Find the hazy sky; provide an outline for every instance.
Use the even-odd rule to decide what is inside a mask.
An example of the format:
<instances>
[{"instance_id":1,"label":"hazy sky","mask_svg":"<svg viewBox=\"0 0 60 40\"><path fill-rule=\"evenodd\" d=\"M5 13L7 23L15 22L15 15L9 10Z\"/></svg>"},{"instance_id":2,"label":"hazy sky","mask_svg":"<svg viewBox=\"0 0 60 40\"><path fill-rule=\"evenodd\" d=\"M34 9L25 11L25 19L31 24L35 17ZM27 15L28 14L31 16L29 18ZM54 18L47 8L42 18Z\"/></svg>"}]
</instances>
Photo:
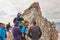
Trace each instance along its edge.
<instances>
[{"instance_id":1,"label":"hazy sky","mask_svg":"<svg viewBox=\"0 0 60 40\"><path fill-rule=\"evenodd\" d=\"M23 13L23 11L29 7L33 2L39 2L40 4L41 10L44 17L52 21L56 22L60 22L60 0L0 0L0 22L5 22L3 23L12 22L13 18L17 16L16 15L18 12Z\"/></svg>"}]
</instances>

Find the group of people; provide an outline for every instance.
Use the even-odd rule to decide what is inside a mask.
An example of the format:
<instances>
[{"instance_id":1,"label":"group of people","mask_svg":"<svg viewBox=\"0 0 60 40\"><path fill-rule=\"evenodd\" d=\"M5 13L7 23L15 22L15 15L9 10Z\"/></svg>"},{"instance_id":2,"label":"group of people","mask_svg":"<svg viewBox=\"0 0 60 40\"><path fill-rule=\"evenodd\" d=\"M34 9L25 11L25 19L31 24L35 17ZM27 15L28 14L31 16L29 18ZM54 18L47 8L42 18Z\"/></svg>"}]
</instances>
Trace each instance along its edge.
<instances>
[{"instance_id":1,"label":"group of people","mask_svg":"<svg viewBox=\"0 0 60 40\"><path fill-rule=\"evenodd\" d=\"M12 36L13 36L13 39L12 40L28 40L28 37L31 38L32 40L39 40L40 37L41 37L42 34L40 27L36 25L36 22L35 21L32 21L32 26L30 26L30 23L27 20L24 20L23 15L20 13L17 14L17 17L14 18L13 23L14 23L14 26L12 27L12 26L10 26L10 23L5 27L5 24L2 23L0 23L0 40L6 40L7 37L6 31L9 32L9 28L12 28ZM27 30L29 28L28 33ZM29 27L30 27L30 28Z\"/></svg>"},{"instance_id":2,"label":"group of people","mask_svg":"<svg viewBox=\"0 0 60 40\"><path fill-rule=\"evenodd\" d=\"M9 32L9 28L11 28L10 24L9 22L6 26L4 23L0 23L0 40L6 40L7 36L7 33L5 32Z\"/></svg>"}]
</instances>

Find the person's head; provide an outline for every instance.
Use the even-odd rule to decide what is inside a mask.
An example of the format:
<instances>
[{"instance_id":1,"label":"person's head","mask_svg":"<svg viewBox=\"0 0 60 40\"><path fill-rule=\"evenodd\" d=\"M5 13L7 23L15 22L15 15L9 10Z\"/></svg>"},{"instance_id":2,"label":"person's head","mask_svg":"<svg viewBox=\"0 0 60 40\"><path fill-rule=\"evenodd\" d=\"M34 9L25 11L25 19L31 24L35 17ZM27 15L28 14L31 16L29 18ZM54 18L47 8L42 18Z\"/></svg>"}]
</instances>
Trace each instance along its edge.
<instances>
[{"instance_id":1,"label":"person's head","mask_svg":"<svg viewBox=\"0 0 60 40\"><path fill-rule=\"evenodd\" d=\"M28 21L25 21L25 25L28 29L29 23Z\"/></svg>"},{"instance_id":2,"label":"person's head","mask_svg":"<svg viewBox=\"0 0 60 40\"><path fill-rule=\"evenodd\" d=\"M10 24L10 23L11 22L7 23Z\"/></svg>"},{"instance_id":3,"label":"person's head","mask_svg":"<svg viewBox=\"0 0 60 40\"><path fill-rule=\"evenodd\" d=\"M21 13L20 18L23 18L23 15Z\"/></svg>"},{"instance_id":4,"label":"person's head","mask_svg":"<svg viewBox=\"0 0 60 40\"><path fill-rule=\"evenodd\" d=\"M18 26L18 23L20 22L16 21L14 22L14 26Z\"/></svg>"},{"instance_id":5,"label":"person's head","mask_svg":"<svg viewBox=\"0 0 60 40\"><path fill-rule=\"evenodd\" d=\"M3 22L1 25L2 28L5 28L5 24Z\"/></svg>"},{"instance_id":6,"label":"person's head","mask_svg":"<svg viewBox=\"0 0 60 40\"><path fill-rule=\"evenodd\" d=\"M0 22L0 28L1 26L2 22L1 24Z\"/></svg>"},{"instance_id":7,"label":"person's head","mask_svg":"<svg viewBox=\"0 0 60 40\"><path fill-rule=\"evenodd\" d=\"M36 22L35 21L31 22L34 24L32 25L36 25Z\"/></svg>"},{"instance_id":8,"label":"person's head","mask_svg":"<svg viewBox=\"0 0 60 40\"><path fill-rule=\"evenodd\" d=\"M19 17L23 14L19 13L18 12L17 17Z\"/></svg>"}]
</instances>

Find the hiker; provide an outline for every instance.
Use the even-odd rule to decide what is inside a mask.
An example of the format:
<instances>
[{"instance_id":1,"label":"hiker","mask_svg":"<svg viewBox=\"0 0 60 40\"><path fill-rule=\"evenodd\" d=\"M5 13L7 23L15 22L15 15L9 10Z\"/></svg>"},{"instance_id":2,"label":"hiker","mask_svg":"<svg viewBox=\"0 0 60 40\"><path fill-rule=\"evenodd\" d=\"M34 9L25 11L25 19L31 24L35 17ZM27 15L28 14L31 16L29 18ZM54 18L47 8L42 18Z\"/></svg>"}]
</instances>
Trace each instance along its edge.
<instances>
[{"instance_id":1,"label":"hiker","mask_svg":"<svg viewBox=\"0 0 60 40\"><path fill-rule=\"evenodd\" d=\"M2 22L1 24L0 22L0 28L1 26Z\"/></svg>"},{"instance_id":2,"label":"hiker","mask_svg":"<svg viewBox=\"0 0 60 40\"><path fill-rule=\"evenodd\" d=\"M27 22L26 20L25 23L26 28L28 28L29 24L28 20Z\"/></svg>"},{"instance_id":3,"label":"hiker","mask_svg":"<svg viewBox=\"0 0 60 40\"><path fill-rule=\"evenodd\" d=\"M13 23L16 21L22 22L20 21L24 20L21 13L19 13L16 15L18 16L14 18Z\"/></svg>"},{"instance_id":4,"label":"hiker","mask_svg":"<svg viewBox=\"0 0 60 40\"><path fill-rule=\"evenodd\" d=\"M22 38L21 36L22 40L27 40L25 39L26 31L26 27L28 26L25 25L25 21L22 14L18 13L16 18L14 18L13 22L18 21L18 26L19 26L22 33Z\"/></svg>"},{"instance_id":5,"label":"hiker","mask_svg":"<svg viewBox=\"0 0 60 40\"><path fill-rule=\"evenodd\" d=\"M22 23L21 27L22 25L21 33L22 31L22 40L26 40L27 38L26 37L27 33L27 29L29 25L28 21L24 21L20 22Z\"/></svg>"},{"instance_id":6,"label":"hiker","mask_svg":"<svg viewBox=\"0 0 60 40\"><path fill-rule=\"evenodd\" d=\"M3 23L0 23L0 40L2 39L1 32L1 24Z\"/></svg>"},{"instance_id":7,"label":"hiker","mask_svg":"<svg viewBox=\"0 0 60 40\"><path fill-rule=\"evenodd\" d=\"M20 28L21 30L22 28L21 24L22 26L21 21L24 21L23 17L21 13L19 13L18 12L17 17L14 18L13 23L16 21L20 22L18 24L18 25Z\"/></svg>"},{"instance_id":8,"label":"hiker","mask_svg":"<svg viewBox=\"0 0 60 40\"><path fill-rule=\"evenodd\" d=\"M21 40L21 37L22 33L18 25L18 21L15 21L14 24L14 28L12 29L13 39L14 40Z\"/></svg>"},{"instance_id":9,"label":"hiker","mask_svg":"<svg viewBox=\"0 0 60 40\"><path fill-rule=\"evenodd\" d=\"M9 22L6 26L7 31L9 32L9 30L11 27Z\"/></svg>"},{"instance_id":10,"label":"hiker","mask_svg":"<svg viewBox=\"0 0 60 40\"><path fill-rule=\"evenodd\" d=\"M25 21L21 21L22 30L21 28L22 36L22 40L26 40L25 36L26 34L26 30Z\"/></svg>"},{"instance_id":11,"label":"hiker","mask_svg":"<svg viewBox=\"0 0 60 40\"><path fill-rule=\"evenodd\" d=\"M9 22L6 26L7 32L6 31L7 35L7 39L5 40L12 40L13 39L12 32L12 28Z\"/></svg>"},{"instance_id":12,"label":"hiker","mask_svg":"<svg viewBox=\"0 0 60 40\"><path fill-rule=\"evenodd\" d=\"M42 34L41 30L39 26L37 26L35 21L32 22L33 26L31 26L28 32L28 36L33 40L39 40L39 38L40 38Z\"/></svg>"},{"instance_id":13,"label":"hiker","mask_svg":"<svg viewBox=\"0 0 60 40\"><path fill-rule=\"evenodd\" d=\"M0 26L0 40L5 40L6 36L5 25L6 24L1 23Z\"/></svg>"}]
</instances>

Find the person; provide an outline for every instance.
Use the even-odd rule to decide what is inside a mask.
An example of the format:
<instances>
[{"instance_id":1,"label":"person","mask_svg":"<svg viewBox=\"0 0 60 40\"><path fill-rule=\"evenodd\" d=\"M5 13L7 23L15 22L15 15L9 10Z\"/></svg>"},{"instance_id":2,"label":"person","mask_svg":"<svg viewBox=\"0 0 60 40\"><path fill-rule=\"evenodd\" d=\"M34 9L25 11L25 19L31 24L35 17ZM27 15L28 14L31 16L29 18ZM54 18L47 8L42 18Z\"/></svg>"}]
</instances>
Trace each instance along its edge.
<instances>
[{"instance_id":1,"label":"person","mask_svg":"<svg viewBox=\"0 0 60 40\"><path fill-rule=\"evenodd\" d=\"M29 22L27 21L25 21L25 25L27 29L29 26Z\"/></svg>"},{"instance_id":2,"label":"person","mask_svg":"<svg viewBox=\"0 0 60 40\"><path fill-rule=\"evenodd\" d=\"M11 28L10 22L6 25L6 29L7 39L5 40L12 40L13 39L12 30L12 26Z\"/></svg>"},{"instance_id":3,"label":"person","mask_svg":"<svg viewBox=\"0 0 60 40\"><path fill-rule=\"evenodd\" d=\"M39 40L39 38L40 38L42 34L41 30L39 26L37 26L35 21L31 22L33 23L33 26L31 26L28 32L28 36L33 40Z\"/></svg>"},{"instance_id":4,"label":"person","mask_svg":"<svg viewBox=\"0 0 60 40\"><path fill-rule=\"evenodd\" d=\"M11 27L10 23L9 22L6 26L7 31L9 32L9 30Z\"/></svg>"},{"instance_id":5,"label":"person","mask_svg":"<svg viewBox=\"0 0 60 40\"><path fill-rule=\"evenodd\" d=\"M0 40L2 39L1 36L1 24L3 23L0 23Z\"/></svg>"},{"instance_id":6,"label":"person","mask_svg":"<svg viewBox=\"0 0 60 40\"><path fill-rule=\"evenodd\" d=\"M12 28L13 40L21 40L21 37L22 33L18 25L18 21L15 21L14 26L13 30Z\"/></svg>"},{"instance_id":7,"label":"person","mask_svg":"<svg viewBox=\"0 0 60 40\"><path fill-rule=\"evenodd\" d=\"M22 37L22 40L26 40L25 36L26 34L26 30L25 21L21 21L22 30L21 28L22 35L21 39Z\"/></svg>"},{"instance_id":8,"label":"person","mask_svg":"<svg viewBox=\"0 0 60 40\"><path fill-rule=\"evenodd\" d=\"M24 19L21 13L19 13L18 12L17 17L14 18L13 22L14 24L16 20L17 21L19 22L18 25L20 28L21 30L22 28L21 24L22 26L21 21L24 21Z\"/></svg>"},{"instance_id":9,"label":"person","mask_svg":"<svg viewBox=\"0 0 60 40\"><path fill-rule=\"evenodd\" d=\"M1 23L0 26L0 40L5 40L6 37L4 36L6 36L5 25L6 24Z\"/></svg>"},{"instance_id":10,"label":"person","mask_svg":"<svg viewBox=\"0 0 60 40\"><path fill-rule=\"evenodd\" d=\"M22 22L20 21L24 20L21 13L19 13L16 15L18 16L14 18L13 23L16 21Z\"/></svg>"},{"instance_id":11,"label":"person","mask_svg":"<svg viewBox=\"0 0 60 40\"><path fill-rule=\"evenodd\" d=\"M21 24L22 28L21 30L22 34L22 40L26 40L27 29L28 27L29 26L27 21L21 21L22 25Z\"/></svg>"},{"instance_id":12,"label":"person","mask_svg":"<svg viewBox=\"0 0 60 40\"><path fill-rule=\"evenodd\" d=\"M1 24L0 22L0 28L1 26L2 22Z\"/></svg>"}]
</instances>

